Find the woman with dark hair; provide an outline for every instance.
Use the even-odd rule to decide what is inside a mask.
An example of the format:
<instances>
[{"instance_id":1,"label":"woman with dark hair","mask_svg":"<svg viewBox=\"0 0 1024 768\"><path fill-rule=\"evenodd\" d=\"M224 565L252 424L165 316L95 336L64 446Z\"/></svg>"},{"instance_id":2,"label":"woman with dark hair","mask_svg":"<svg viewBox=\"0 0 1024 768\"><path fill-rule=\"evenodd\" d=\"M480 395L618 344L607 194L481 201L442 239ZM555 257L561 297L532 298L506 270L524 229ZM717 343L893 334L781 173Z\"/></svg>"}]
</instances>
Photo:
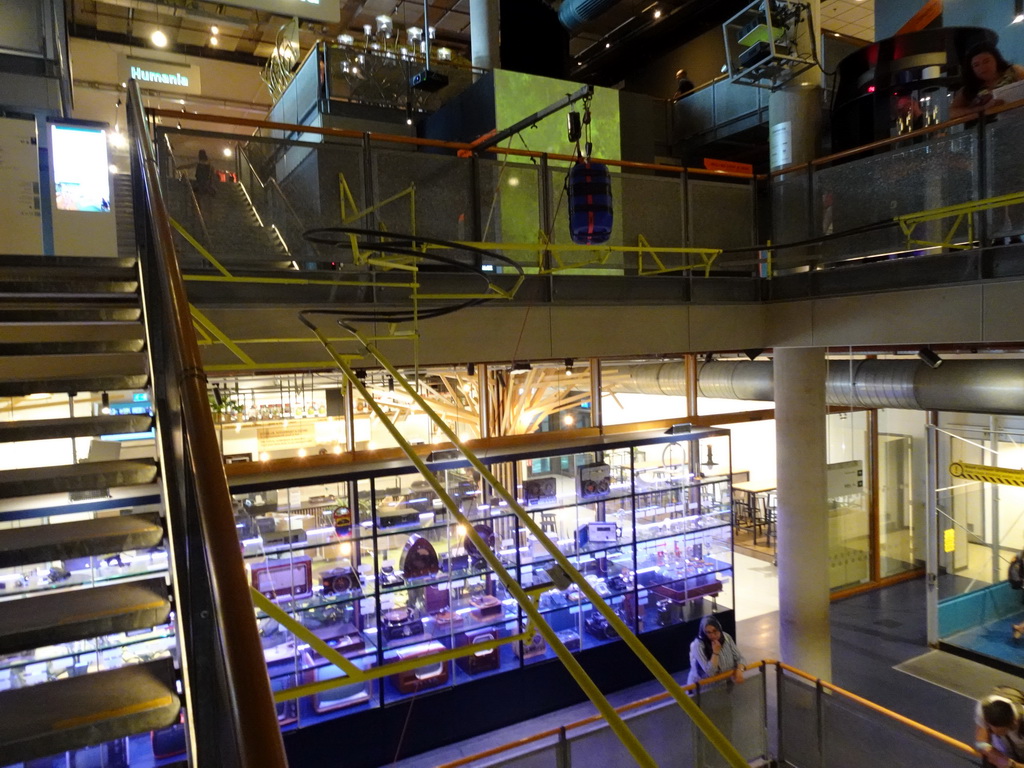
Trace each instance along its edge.
<instances>
[{"instance_id":1,"label":"woman with dark hair","mask_svg":"<svg viewBox=\"0 0 1024 768\"><path fill-rule=\"evenodd\" d=\"M983 757L982 765L998 768L1022 768L1024 757L1024 693L1010 686L997 686L992 692L977 702L975 709L975 747Z\"/></svg>"},{"instance_id":2,"label":"woman with dark hair","mask_svg":"<svg viewBox=\"0 0 1024 768\"><path fill-rule=\"evenodd\" d=\"M690 668L687 683L691 684L727 671L732 670L732 681L739 683L744 681L742 669L744 661L732 637L724 632L718 620L713 616L707 616L702 619L697 637L690 644Z\"/></svg>"},{"instance_id":3,"label":"woman with dark hair","mask_svg":"<svg viewBox=\"0 0 1024 768\"><path fill-rule=\"evenodd\" d=\"M985 41L971 47L966 54L963 68L964 84L956 93L951 105L950 116L956 118L981 114L987 109L1002 105L1004 101L993 97L992 91L996 88L1024 80L1024 67L1007 62L993 43Z\"/></svg>"}]
</instances>

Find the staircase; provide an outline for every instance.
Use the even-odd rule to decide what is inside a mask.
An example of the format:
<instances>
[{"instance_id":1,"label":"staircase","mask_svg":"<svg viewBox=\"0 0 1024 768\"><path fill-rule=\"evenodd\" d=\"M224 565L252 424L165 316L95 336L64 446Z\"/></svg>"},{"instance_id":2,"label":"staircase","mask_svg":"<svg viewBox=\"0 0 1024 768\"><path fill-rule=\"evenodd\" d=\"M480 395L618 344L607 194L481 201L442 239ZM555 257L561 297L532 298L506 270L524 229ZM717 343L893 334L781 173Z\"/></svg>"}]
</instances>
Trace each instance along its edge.
<instances>
[{"instance_id":1,"label":"staircase","mask_svg":"<svg viewBox=\"0 0 1024 768\"><path fill-rule=\"evenodd\" d=\"M177 724L180 708L174 659L177 645L168 580L166 536L160 512L158 473L150 431L154 425L145 391L149 381L135 262L128 258L0 257L0 407L0 706L0 764L53 765L53 759L34 764L34 759L107 743L102 765L129 765L125 738ZM116 413L102 413L108 402ZM122 440L100 440L118 434Z\"/></svg>"},{"instance_id":2,"label":"staircase","mask_svg":"<svg viewBox=\"0 0 1024 768\"><path fill-rule=\"evenodd\" d=\"M187 181L175 180L168 182L168 204L171 215L222 264L229 268L242 267L252 269L282 268L289 265L291 257L274 230L259 219L241 183L214 183L215 195L199 197L202 221L196 213ZM175 245L183 265L192 268L210 268L209 264L179 234L175 233Z\"/></svg>"}]
</instances>

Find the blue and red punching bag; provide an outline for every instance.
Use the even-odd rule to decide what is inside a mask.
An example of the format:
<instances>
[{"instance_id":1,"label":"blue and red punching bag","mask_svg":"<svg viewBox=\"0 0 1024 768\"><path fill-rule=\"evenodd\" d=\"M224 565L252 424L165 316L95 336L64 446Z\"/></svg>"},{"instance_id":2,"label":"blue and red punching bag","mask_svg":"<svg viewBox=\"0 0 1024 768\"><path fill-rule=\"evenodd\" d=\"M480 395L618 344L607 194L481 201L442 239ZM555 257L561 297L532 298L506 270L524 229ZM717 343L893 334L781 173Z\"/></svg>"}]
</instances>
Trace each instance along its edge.
<instances>
[{"instance_id":1,"label":"blue and red punching bag","mask_svg":"<svg viewBox=\"0 0 1024 768\"><path fill-rule=\"evenodd\" d=\"M613 219L611 180L607 166L601 163L580 160L576 162L570 170L567 183L569 202L568 206L570 235L573 242L577 244L602 244L608 241L611 235Z\"/></svg>"}]
</instances>

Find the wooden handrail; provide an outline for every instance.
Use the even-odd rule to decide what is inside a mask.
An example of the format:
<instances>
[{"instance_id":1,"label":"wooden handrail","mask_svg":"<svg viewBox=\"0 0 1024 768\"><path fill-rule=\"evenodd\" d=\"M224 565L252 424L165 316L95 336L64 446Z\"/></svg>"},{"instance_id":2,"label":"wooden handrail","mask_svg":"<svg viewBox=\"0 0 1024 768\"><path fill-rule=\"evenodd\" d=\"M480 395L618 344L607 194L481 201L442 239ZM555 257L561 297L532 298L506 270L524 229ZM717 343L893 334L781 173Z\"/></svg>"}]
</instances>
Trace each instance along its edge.
<instances>
[{"instance_id":1,"label":"wooden handrail","mask_svg":"<svg viewBox=\"0 0 1024 768\"><path fill-rule=\"evenodd\" d=\"M808 673L779 661L765 660L765 663L774 663L776 667L806 680L820 685L824 688L888 718L896 721L922 734L935 739L971 757L977 757L980 753L969 746L947 735L927 727L913 720L814 676Z\"/></svg>"},{"instance_id":2,"label":"wooden handrail","mask_svg":"<svg viewBox=\"0 0 1024 768\"><path fill-rule=\"evenodd\" d=\"M563 726L545 730L524 738L440 765L435 768L457 768L485 758L490 757L548 738L559 735L563 730L569 731L603 720L599 713ZM670 698L670 694L664 691L615 708L616 712L620 714L663 701ZM683 691L692 692L700 686L705 686L724 681L733 676L733 669L720 674L683 687ZM772 662L762 661L743 666L744 671L760 669Z\"/></svg>"},{"instance_id":3,"label":"wooden handrail","mask_svg":"<svg viewBox=\"0 0 1024 768\"><path fill-rule=\"evenodd\" d=\"M151 109L148 114L158 117L165 117L177 120L186 119L200 122L242 126L250 128L283 131L290 133L304 133L341 138L363 139L407 145L472 152L474 144L372 132L365 132L343 129L300 125L248 118L221 116L198 113L186 113L171 110ZM635 169L749 179L753 178L752 174L716 171L700 168L690 168L679 166L599 158L594 157L595 161L611 166ZM553 160L572 161L578 158L572 155L549 153L523 149L492 147L485 151L490 153L535 158L546 157Z\"/></svg>"},{"instance_id":4,"label":"wooden handrail","mask_svg":"<svg viewBox=\"0 0 1024 768\"><path fill-rule=\"evenodd\" d=\"M192 325L188 301L175 254L169 218L161 190L155 152L146 124L138 82L129 82L128 114L134 141L134 149L146 198L155 275L162 298L160 317L152 316L157 307L146 306L147 324L159 322L173 343L163 350L151 350L151 354L165 354L166 369L153 374L171 374L176 378L181 400L180 454L173 461L188 459L202 531L198 538L205 549L217 628L220 634L230 712L222 713L232 724L239 764L245 768L285 768L287 762L261 643L258 634L233 517L233 509L210 411L204 369ZM165 465L162 470L166 481L172 473L184 469ZM164 429L174 431L169 423ZM146 215L137 209L136 216ZM198 696L208 695L196 690Z\"/></svg>"},{"instance_id":5,"label":"wooden handrail","mask_svg":"<svg viewBox=\"0 0 1024 768\"><path fill-rule=\"evenodd\" d=\"M971 757L977 757L979 753L964 743L854 694L796 668L776 660L766 659L744 667L745 671L765 668L770 665L816 684L888 718L894 720ZM600 715L593 715L561 727L551 728L526 737L436 766L436 768L457 768L559 735L563 731L574 730L601 720ZM620 713L660 702L668 698L668 693L663 692L615 708ZM703 686L726 680L733 674L731 670L695 684L687 685L684 690L694 690L698 685Z\"/></svg>"},{"instance_id":6,"label":"wooden handrail","mask_svg":"<svg viewBox=\"0 0 1024 768\"><path fill-rule=\"evenodd\" d=\"M829 164L840 160L881 149L912 139L924 137L936 132L947 130L952 127L1004 112L1024 107L1024 101L1019 101L986 110L982 116L974 115L953 119L904 134L899 136L883 139L806 162L790 165L783 168L771 171L767 176L772 177L780 175L790 174L808 167L816 167Z\"/></svg>"}]
</instances>

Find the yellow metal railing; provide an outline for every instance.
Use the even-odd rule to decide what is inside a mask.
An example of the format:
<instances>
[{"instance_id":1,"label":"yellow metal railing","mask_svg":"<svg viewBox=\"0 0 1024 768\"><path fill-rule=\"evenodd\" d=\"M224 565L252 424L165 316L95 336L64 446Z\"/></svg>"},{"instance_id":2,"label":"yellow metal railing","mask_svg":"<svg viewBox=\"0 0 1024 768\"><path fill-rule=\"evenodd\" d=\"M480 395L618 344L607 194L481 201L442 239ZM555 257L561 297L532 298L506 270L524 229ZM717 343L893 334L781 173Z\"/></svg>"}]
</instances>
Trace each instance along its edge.
<instances>
[{"instance_id":1,"label":"yellow metal railing","mask_svg":"<svg viewBox=\"0 0 1024 768\"><path fill-rule=\"evenodd\" d=\"M906 236L908 245L916 245L934 247L945 247L964 250L976 247L974 215L981 212L1017 204L1024 203L1024 192L1019 192L899 216L894 218ZM915 239L913 233L919 225L930 222L942 221L948 219L954 219L940 241ZM959 243L952 242L965 221L967 225L966 240Z\"/></svg>"}]
</instances>

